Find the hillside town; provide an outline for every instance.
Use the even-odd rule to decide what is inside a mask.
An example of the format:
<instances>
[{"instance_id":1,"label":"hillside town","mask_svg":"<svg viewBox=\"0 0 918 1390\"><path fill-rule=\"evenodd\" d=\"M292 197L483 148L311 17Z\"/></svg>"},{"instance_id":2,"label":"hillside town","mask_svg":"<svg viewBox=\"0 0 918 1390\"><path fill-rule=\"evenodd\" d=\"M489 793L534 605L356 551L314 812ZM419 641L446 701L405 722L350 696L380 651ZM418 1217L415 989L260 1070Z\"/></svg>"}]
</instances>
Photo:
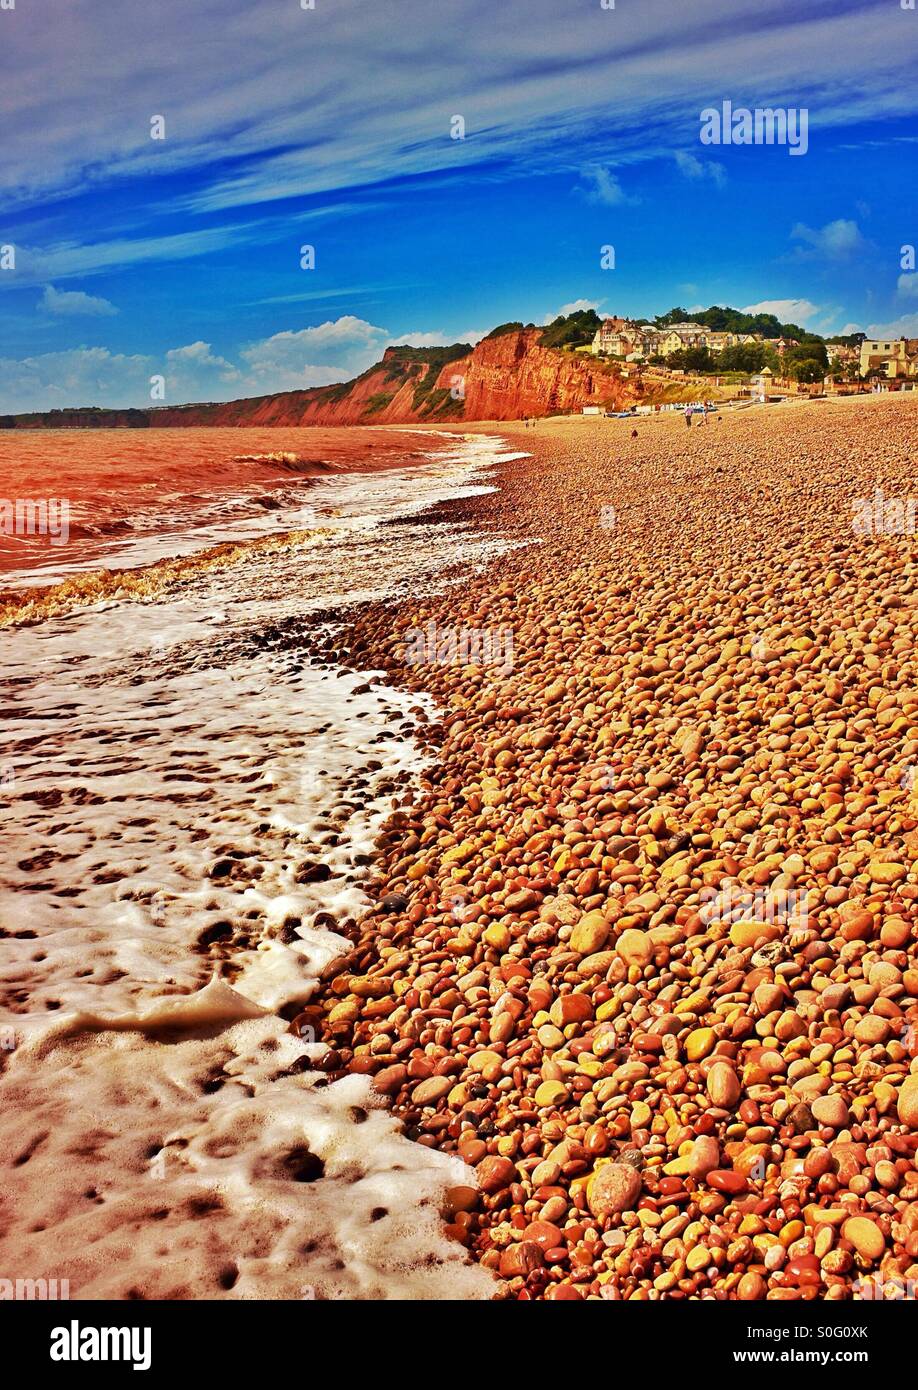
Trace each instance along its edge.
<instances>
[{"instance_id":1,"label":"hillside town","mask_svg":"<svg viewBox=\"0 0 918 1390\"><path fill-rule=\"evenodd\" d=\"M664 358L682 349L705 347L712 352L721 352L724 348L744 345L763 340L759 334L715 332L698 323L690 322L677 323L665 328L659 328L651 324L618 317L605 318L593 339L592 350L595 355L606 355L621 358L626 361L643 361L655 356Z\"/></svg>"},{"instance_id":2,"label":"hillside town","mask_svg":"<svg viewBox=\"0 0 918 1390\"><path fill-rule=\"evenodd\" d=\"M781 358L791 350L801 347L801 340L788 337L769 338L758 332L715 331L698 322L686 321L663 326L610 315L602 321L592 340L593 355L618 359L627 363L664 362L675 354L690 350L705 350L716 358L727 350L760 344ZM848 378L902 380L918 378L918 339L864 339L860 341L826 341L824 345L831 366Z\"/></svg>"}]
</instances>

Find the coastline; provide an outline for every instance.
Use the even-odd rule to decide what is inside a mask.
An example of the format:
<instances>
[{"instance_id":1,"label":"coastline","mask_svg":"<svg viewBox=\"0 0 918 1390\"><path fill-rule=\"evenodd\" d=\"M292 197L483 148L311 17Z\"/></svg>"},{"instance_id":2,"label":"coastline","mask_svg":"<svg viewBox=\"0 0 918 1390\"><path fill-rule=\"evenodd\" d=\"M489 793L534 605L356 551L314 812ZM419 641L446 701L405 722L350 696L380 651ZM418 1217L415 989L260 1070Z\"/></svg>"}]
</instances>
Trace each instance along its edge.
<instances>
[{"instance_id":1,"label":"coastline","mask_svg":"<svg viewBox=\"0 0 918 1390\"><path fill-rule=\"evenodd\" d=\"M914 1052L918 807L902 774L918 756L918 703L910 693L915 630L913 543L901 536L857 536L852 508L881 481L890 494L907 492L918 414L911 402L877 402L867 425L855 402L830 413L749 411L688 432L677 419L613 435L579 419L500 428L504 439L533 455L503 467L499 494L444 506L525 544L439 595L362 609L344 646L347 661L379 666L394 686L423 691L438 705L422 799L382 836L378 909L359 923L350 958L330 965L315 1013L336 1068L371 1074L417 1142L460 1155L476 1168L481 1190L456 1195L450 1232L502 1279L506 1298L849 1298L867 1277L913 1278L918 1214L911 1060ZM457 659L457 635L511 629L515 659L509 672ZM405 653L431 625L447 640L445 659L406 665Z\"/></svg>"}]
</instances>

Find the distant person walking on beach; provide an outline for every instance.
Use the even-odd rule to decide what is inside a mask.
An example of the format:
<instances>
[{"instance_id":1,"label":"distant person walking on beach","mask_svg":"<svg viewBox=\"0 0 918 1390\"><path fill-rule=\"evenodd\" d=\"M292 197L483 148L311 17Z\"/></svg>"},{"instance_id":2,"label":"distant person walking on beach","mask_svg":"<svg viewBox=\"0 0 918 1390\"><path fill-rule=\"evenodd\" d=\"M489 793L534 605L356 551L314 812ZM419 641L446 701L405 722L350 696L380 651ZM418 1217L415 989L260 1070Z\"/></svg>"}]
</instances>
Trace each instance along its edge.
<instances>
[{"instance_id":1,"label":"distant person walking on beach","mask_svg":"<svg viewBox=\"0 0 918 1390\"><path fill-rule=\"evenodd\" d=\"M687 405L684 413L686 426L690 428L692 419L692 409L690 405Z\"/></svg>"}]
</instances>

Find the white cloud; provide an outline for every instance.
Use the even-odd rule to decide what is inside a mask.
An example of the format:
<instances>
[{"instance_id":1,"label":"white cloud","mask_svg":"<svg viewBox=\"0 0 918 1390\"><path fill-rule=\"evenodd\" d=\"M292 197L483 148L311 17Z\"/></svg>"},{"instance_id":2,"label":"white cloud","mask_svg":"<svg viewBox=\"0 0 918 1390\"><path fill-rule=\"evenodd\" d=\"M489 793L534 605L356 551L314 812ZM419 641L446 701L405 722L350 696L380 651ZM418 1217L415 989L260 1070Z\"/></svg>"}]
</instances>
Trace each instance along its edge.
<instances>
[{"instance_id":1,"label":"white cloud","mask_svg":"<svg viewBox=\"0 0 918 1390\"><path fill-rule=\"evenodd\" d=\"M901 298L913 298L918 297L918 273L903 273L898 277L897 284L897 292Z\"/></svg>"},{"instance_id":2,"label":"white cloud","mask_svg":"<svg viewBox=\"0 0 918 1390\"><path fill-rule=\"evenodd\" d=\"M102 297L93 296L81 291L59 291L49 283L45 288L38 307L55 316L94 316L99 317L116 315L119 311L110 301Z\"/></svg>"},{"instance_id":3,"label":"white cloud","mask_svg":"<svg viewBox=\"0 0 918 1390\"><path fill-rule=\"evenodd\" d=\"M442 330L436 331L419 331L406 333L397 338L389 339L385 346L402 346L425 347L450 346L457 343L465 343L476 344L489 330L474 330L453 335L445 334Z\"/></svg>"},{"instance_id":4,"label":"white cloud","mask_svg":"<svg viewBox=\"0 0 918 1390\"><path fill-rule=\"evenodd\" d=\"M167 351L162 372L166 381L167 402L209 399L223 399L244 394L247 386L244 374L227 359L212 352L211 345L201 340L191 344Z\"/></svg>"},{"instance_id":5,"label":"white cloud","mask_svg":"<svg viewBox=\"0 0 918 1390\"><path fill-rule=\"evenodd\" d=\"M328 385L352 379L379 360L388 345L436 346L454 342L476 342L485 334L474 329L453 339L440 332L422 330L393 337L387 329L349 315L311 328L283 331L248 345L241 351L239 364L215 352L210 344L201 340L168 350L162 356L113 354L105 347L84 347L17 360L0 358L0 414L92 405L114 408L149 406L150 376L163 375L166 383L165 404L223 400Z\"/></svg>"},{"instance_id":6,"label":"white cloud","mask_svg":"<svg viewBox=\"0 0 918 1390\"><path fill-rule=\"evenodd\" d=\"M561 306L556 312L546 314L543 320L543 324L548 325L554 322L557 317L566 317L574 313L589 310L598 310L602 300L590 300L582 298Z\"/></svg>"},{"instance_id":7,"label":"white cloud","mask_svg":"<svg viewBox=\"0 0 918 1390\"><path fill-rule=\"evenodd\" d=\"M586 186L580 189L587 201L612 206L629 205L640 201L626 194L620 183L619 178L603 166L594 166L581 171L581 177L585 180Z\"/></svg>"},{"instance_id":8,"label":"white cloud","mask_svg":"<svg viewBox=\"0 0 918 1390\"><path fill-rule=\"evenodd\" d=\"M818 229L813 229L802 223L795 225L791 233L791 238L803 243L811 249L805 252L802 247L797 248L797 255L810 257L817 256L832 260L840 260L847 259L866 245L856 221L845 219L837 219Z\"/></svg>"},{"instance_id":9,"label":"white cloud","mask_svg":"<svg viewBox=\"0 0 918 1390\"><path fill-rule=\"evenodd\" d=\"M397 338L391 338L385 346L397 346L434 347L447 345L454 341L439 331L433 331L409 332Z\"/></svg>"},{"instance_id":10,"label":"white cloud","mask_svg":"<svg viewBox=\"0 0 918 1390\"><path fill-rule=\"evenodd\" d=\"M256 392L257 383L226 359L213 353L211 345L201 341L166 351L161 357L147 354L128 355L113 353L103 347L84 347L32 356L23 360L0 359L0 412L5 413L96 405L114 409L151 406L151 378L157 374L165 378L165 401L155 403L176 404L191 401L224 400Z\"/></svg>"},{"instance_id":11,"label":"white cloud","mask_svg":"<svg viewBox=\"0 0 918 1390\"><path fill-rule=\"evenodd\" d=\"M207 400L225 400L245 393L254 385L232 363L212 352L210 344L198 342L167 351L163 356L114 354L104 347L84 347L38 355L20 360L0 359L0 412L7 413L95 405L113 408L151 407L151 377L161 374L165 379L165 404Z\"/></svg>"},{"instance_id":12,"label":"white cloud","mask_svg":"<svg viewBox=\"0 0 918 1390\"><path fill-rule=\"evenodd\" d=\"M241 355L249 367L249 374L259 385L259 390L278 391L330 384L348 379L360 373L380 358L384 349L392 340L387 330L349 314L314 327L291 331L283 331L243 349Z\"/></svg>"},{"instance_id":13,"label":"white cloud","mask_svg":"<svg viewBox=\"0 0 918 1390\"><path fill-rule=\"evenodd\" d=\"M726 182L726 170L721 163L711 160L702 161L692 154L685 152L676 152L674 158L681 173L686 177L693 180L702 180L708 177L717 187L723 187Z\"/></svg>"},{"instance_id":14,"label":"white cloud","mask_svg":"<svg viewBox=\"0 0 918 1390\"><path fill-rule=\"evenodd\" d=\"M0 412L8 413L69 407L76 405L102 404L116 408L150 404L150 376L159 369L154 360L146 356L115 354L103 347L83 348L47 353L20 360L0 358Z\"/></svg>"},{"instance_id":15,"label":"white cloud","mask_svg":"<svg viewBox=\"0 0 918 1390\"><path fill-rule=\"evenodd\" d=\"M750 314L765 313L772 314L782 321L797 323L804 327L812 327L812 319L825 313L820 307L806 299L783 299L764 301L743 307L742 312Z\"/></svg>"},{"instance_id":16,"label":"white cloud","mask_svg":"<svg viewBox=\"0 0 918 1390\"><path fill-rule=\"evenodd\" d=\"M918 338L918 312L904 315L897 319L883 324L871 324L865 329L868 339Z\"/></svg>"}]
</instances>

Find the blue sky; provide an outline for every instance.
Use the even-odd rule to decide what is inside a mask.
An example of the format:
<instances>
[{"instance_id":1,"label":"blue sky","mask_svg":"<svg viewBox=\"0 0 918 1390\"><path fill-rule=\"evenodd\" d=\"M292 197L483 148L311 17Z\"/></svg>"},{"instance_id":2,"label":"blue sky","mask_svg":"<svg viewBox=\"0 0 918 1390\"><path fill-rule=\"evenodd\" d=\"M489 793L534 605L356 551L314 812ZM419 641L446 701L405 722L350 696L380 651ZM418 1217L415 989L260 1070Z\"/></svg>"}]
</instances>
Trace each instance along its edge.
<instances>
[{"instance_id":1,"label":"blue sky","mask_svg":"<svg viewBox=\"0 0 918 1390\"><path fill-rule=\"evenodd\" d=\"M286 0L57 0L53 24L33 0L0 12L0 80L4 96L0 150L0 247L14 247L15 266L0 271L0 411L150 403L150 376L166 377L166 402L228 398L343 380L375 361L389 342L470 341L507 318L539 322L573 304L637 316L712 303L767 307L826 334L853 328L918 336L918 276L902 275L899 248L918 242L915 189L917 13L898 0L779 0L617 0L613 10L590 0L319 0L312 11ZM807 108L810 140L805 157L780 147L702 145L700 112L729 99L736 106ZM315 246L315 269L299 266L303 244ZM615 270L599 267L603 245L615 247ZM151 119L165 121L165 139L151 140ZM455 115L465 120L465 139L450 138Z\"/></svg>"}]
</instances>

